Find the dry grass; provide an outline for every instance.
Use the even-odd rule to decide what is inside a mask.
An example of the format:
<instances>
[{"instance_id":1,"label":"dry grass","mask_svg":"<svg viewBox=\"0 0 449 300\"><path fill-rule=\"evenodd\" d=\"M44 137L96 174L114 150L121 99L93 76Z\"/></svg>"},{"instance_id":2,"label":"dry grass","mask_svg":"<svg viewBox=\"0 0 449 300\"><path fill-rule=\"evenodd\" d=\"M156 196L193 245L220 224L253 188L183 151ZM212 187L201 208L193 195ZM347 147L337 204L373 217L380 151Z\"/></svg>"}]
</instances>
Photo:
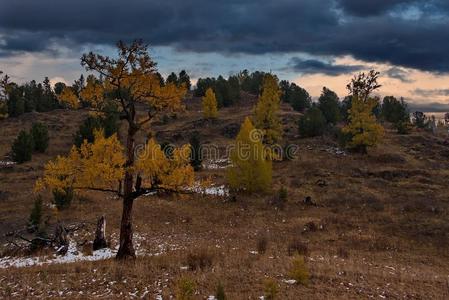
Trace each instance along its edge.
<instances>
[{"instance_id":1,"label":"dry grass","mask_svg":"<svg viewBox=\"0 0 449 300\"><path fill-rule=\"evenodd\" d=\"M134 262L119 263L114 260L0 270L0 298L66 297L83 299L97 297L111 299L154 297L159 294L165 299L176 295L181 278L191 278L195 283L194 299L201 299L214 294L220 282L229 299L255 299L264 294L265 283L270 278L279 286L278 299L337 299L379 298L448 299L449 249L449 202L447 190L449 183L449 161L444 155L449 148L442 138L419 132L403 137L388 131L385 142L366 157L354 154L339 156L326 151L335 142L328 138L299 139L293 130L287 135L288 141L299 145L299 158L274 164L274 192L283 184L288 188L288 200L283 211L268 204L273 195L238 196L237 202L224 202L221 198L198 195L186 196L142 197L136 201L134 217L137 249L153 255L141 256ZM0 155L6 154L14 137L21 128L30 126L34 119L47 123L50 128L51 141L48 153L33 156L33 161L7 170L0 170L0 234L25 225L33 202L32 187L46 160L69 150L72 136L86 112L56 111L44 114L28 114L15 119L1 121ZM192 102L185 113L180 114L166 125L158 125L152 129L159 137L179 144L187 142L190 131L199 130L205 143L216 143L221 149L232 140L223 136L223 127L239 123L251 112L251 105L220 110L218 122L202 125L197 102ZM88 222L88 228L74 237L79 242L93 240L93 229L97 217L103 214L107 217L107 235L114 247L117 243L121 204L119 200L101 193L87 193L75 200L71 208L56 214L51 209L45 208L45 216L52 225L58 219L68 222ZM307 286L286 284L292 260L288 252L304 254L310 277ZM211 176L218 183L224 183L224 169L199 171L198 177ZM298 116L284 107L282 115L287 121L285 126L294 128L293 120ZM303 201L308 195L317 206L304 205ZM326 185L317 184L317 180L324 180Z\"/></svg>"}]
</instances>

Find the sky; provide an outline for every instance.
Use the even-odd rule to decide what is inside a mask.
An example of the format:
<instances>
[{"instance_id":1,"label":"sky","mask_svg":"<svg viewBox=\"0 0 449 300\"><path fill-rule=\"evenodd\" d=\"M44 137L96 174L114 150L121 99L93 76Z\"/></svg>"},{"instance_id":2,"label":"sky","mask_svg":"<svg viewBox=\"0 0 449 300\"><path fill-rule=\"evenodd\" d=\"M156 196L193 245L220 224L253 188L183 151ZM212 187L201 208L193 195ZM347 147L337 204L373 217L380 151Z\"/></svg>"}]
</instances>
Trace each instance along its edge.
<instances>
[{"instance_id":1,"label":"sky","mask_svg":"<svg viewBox=\"0 0 449 300\"><path fill-rule=\"evenodd\" d=\"M305 88L314 97L318 97L324 85L342 97L346 95L345 85L356 73L375 69L381 73L379 96L392 95L405 98L414 107L427 111L449 111L449 0L207 0L129 0L125 1L113 0L0 0L0 68L18 83L34 79L41 81L47 75L52 82L63 81L69 84L83 72L80 62L81 53L92 51L114 56L114 45L119 40L142 39L150 45L151 54L158 63L159 71L165 75L185 69L194 81L201 77L229 75L244 69L272 72Z\"/></svg>"}]
</instances>

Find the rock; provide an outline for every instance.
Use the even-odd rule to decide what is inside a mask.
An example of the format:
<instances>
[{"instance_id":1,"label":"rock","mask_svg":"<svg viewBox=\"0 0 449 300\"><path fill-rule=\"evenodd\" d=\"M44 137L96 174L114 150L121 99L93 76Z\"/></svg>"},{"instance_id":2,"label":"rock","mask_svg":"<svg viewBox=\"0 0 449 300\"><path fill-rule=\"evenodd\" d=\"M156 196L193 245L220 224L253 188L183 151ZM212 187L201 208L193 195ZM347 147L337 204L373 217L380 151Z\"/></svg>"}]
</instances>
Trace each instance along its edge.
<instances>
[{"instance_id":1,"label":"rock","mask_svg":"<svg viewBox=\"0 0 449 300\"><path fill-rule=\"evenodd\" d=\"M323 187L327 186L327 182L326 181L322 179L318 179L315 184L319 186L319 187Z\"/></svg>"},{"instance_id":2,"label":"rock","mask_svg":"<svg viewBox=\"0 0 449 300\"><path fill-rule=\"evenodd\" d=\"M313 201L311 197L310 196L306 196L304 200L303 201L304 204L310 206L316 206L318 205L314 202Z\"/></svg>"}]
</instances>

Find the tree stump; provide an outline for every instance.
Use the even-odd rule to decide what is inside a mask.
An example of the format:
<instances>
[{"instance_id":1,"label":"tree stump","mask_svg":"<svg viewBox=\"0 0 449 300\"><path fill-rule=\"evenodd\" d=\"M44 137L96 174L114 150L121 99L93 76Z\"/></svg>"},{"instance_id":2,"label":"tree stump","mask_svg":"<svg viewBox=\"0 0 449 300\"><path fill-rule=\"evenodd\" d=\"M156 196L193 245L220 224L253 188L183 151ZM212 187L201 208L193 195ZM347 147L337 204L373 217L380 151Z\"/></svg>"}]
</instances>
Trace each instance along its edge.
<instances>
[{"instance_id":1,"label":"tree stump","mask_svg":"<svg viewBox=\"0 0 449 300\"><path fill-rule=\"evenodd\" d=\"M106 222L104 215L98 219L95 235L95 238L93 244L93 250L95 251L100 249L107 248L107 243L105 238L105 234Z\"/></svg>"},{"instance_id":2,"label":"tree stump","mask_svg":"<svg viewBox=\"0 0 449 300\"><path fill-rule=\"evenodd\" d=\"M57 247L58 247L57 254L61 255L65 255L67 253L69 245L68 237L67 236L67 232L63 225L64 224L58 223L55 229L54 234L54 242Z\"/></svg>"}]
</instances>

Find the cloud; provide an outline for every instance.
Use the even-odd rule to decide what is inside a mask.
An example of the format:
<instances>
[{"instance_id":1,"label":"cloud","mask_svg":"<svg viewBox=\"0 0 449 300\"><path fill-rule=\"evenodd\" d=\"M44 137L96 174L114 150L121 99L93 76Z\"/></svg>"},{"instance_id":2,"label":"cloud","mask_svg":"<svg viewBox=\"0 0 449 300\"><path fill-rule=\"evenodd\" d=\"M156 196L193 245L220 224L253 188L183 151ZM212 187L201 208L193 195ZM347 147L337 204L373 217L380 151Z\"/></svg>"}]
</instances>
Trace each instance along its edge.
<instances>
[{"instance_id":1,"label":"cloud","mask_svg":"<svg viewBox=\"0 0 449 300\"><path fill-rule=\"evenodd\" d=\"M433 102L428 103L420 102L411 102L410 101L409 106L410 111L414 111L433 112L449 112L449 104L447 103Z\"/></svg>"},{"instance_id":2,"label":"cloud","mask_svg":"<svg viewBox=\"0 0 449 300\"><path fill-rule=\"evenodd\" d=\"M445 96L449 96L449 89L424 89L418 88L413 91L414 95L415 94L422 97L432 97Z\"/></svg>"},{"instance_id":3,"label":"cloud","mask_svg":"<svg viewBox=\"0 0 449 300\"><path fill-rule=\"evenodd\" d=\"M58 43L72 48L90 45L111 45L120 39L142 38L153 46L170 46L182 51L207 52L228 54L305 53L321 56L350 56L364 61L385 63L428 71L449 73L449 5L443 0L416 1L408 0L271 0L216 0L169 1L155 0L128 0L125 4L118 0L89 0L65 1L63 5L56 0L3 1L0 13L0 55L5 57L22 52L41 52L55 50L50 46ZM412 21L409 15L410 7L419 12Z\"/></svg>"},{"instance_id":4,"label":"cloud","mask_svg":"<svg viewBox=\"0 0 449 300\"><path fill-rule=\"evenodd\" d=\"M402 82L407 83L411 83L415 81L409 78L410 73L405 70L401 68L397 67L392 67L385 71L385 74L387 77L399 80Z\"/></svg>"},{"instance_id":5,"label":"cloud","mask_svg":"<svg viewBox=\"0 0 449 300\"><path fill-rule=\"evenodd\" d=\"M289 68L296 72L299 72L303 74L321 74L333 76L339 76L337 75L352 73L365 68L361 65L341 65L314 59L304 59L297 57L291 59Z\"/></svg>"}]
</instances>

